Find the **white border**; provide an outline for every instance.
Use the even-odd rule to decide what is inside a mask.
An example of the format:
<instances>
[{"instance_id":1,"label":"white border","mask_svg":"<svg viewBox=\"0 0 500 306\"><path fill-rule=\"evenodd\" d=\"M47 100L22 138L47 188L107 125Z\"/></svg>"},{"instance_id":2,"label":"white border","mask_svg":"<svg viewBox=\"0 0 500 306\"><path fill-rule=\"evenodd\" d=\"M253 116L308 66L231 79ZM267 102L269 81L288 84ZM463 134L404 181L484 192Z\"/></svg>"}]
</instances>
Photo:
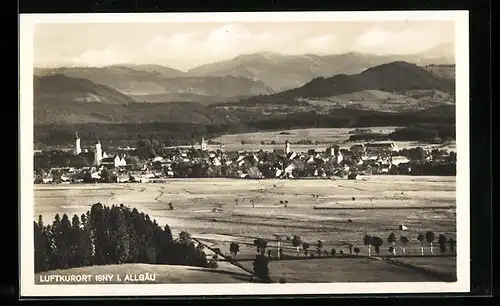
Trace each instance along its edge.
<instances>
[{"instance_id":1,"label":"white border","mask_svg":"<svg viewBox=\"0 0 500 306\"><path fill-rule=\"evenodd\" d=\"M374 12L365 11L361 12L282 12L236 13L120 14L20 14L20 110L21 198L20 235L21 239L20 270L20 297L41 296L145 296L251 295L323 294L370 293L423 293L470 292L469 191L469 43L468 11L408 11ZM455 21L456 89L457 179L456 183L457 195L457 234L460 238L457 242L457 283L416 282L396 283L338 283L262 284L180 284L111 285L34 285L33 221L33 209L34 189L32 177L33 159L33 30L35 23L128 23L231 22L292 22L315 21L388 21L390 20L444 20Z\"/></svg>"}]
</instances>

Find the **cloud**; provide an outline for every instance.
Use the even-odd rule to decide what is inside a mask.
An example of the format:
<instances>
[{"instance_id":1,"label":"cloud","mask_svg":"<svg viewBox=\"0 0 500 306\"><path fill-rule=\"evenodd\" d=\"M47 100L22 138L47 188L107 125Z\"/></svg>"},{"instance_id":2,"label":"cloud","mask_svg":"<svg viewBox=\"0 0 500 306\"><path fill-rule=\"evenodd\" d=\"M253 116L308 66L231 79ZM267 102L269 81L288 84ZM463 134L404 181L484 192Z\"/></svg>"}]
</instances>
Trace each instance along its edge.
<instances>
[{"instance_id":1,"label":"cloud","mask_svg":"<svg viewBox=\"0 0 500 306\"><path fill-rule=\"evenodd\" d=\"M330 52L336 47L336 40L337 42L336 36L329 34L328 35L324 35L316 37L313 37L306 40L303 45L305 50L309 52L321 53Z\"/></svg>"},{"instance_id":2,"label":"cloud","mask_svg":"<svg viewBox=\"0 0 500 306\"><path fill-rule=\"evenodd\" d=\"M67 61L72 63L73 65L82 66L92 65L93 66L102 66L112 64L122 63L130 61L130 56L125 54L123 49L113 46L109 46L102 49L95 49L86 51L76 57L73 57L67 60Z\"/></svg>"},{"instance_id":3,"label":"cloud","mask_svg":"<svg viewBox=\"0 0 500 306\"><path fill-rule=\"evenodd\" d=\"M454 38L449 36L449 32L444 34L434 27L422 27L418 29L407 29L403 31L390 31L378 28L371 29L365 32L354 41L354 45L357 51L369 53L388 54L408 54L421 52L436 46L446 41L452 40Z\"/></svg>"},{"instance_id":4,"label":"cloud","mask_svg":"<svg viewBox=\"0 0 500 306\"><path fill-rule=\"evenodd\" d=\"M453 39L452 34L448 31L432 26L407 27L388 30L379 25L360 28L354 25L337 26L333 27L313 25L305 26L294 24L246 24L230 23L213 26L209 24L191 25L150 25L142 27L126 26L108 26L98 25L79 27L75 25L70 29L64 31L59 27L45 29L36 35L36 64L85 65L99 66L123 63L133 63L140 64L153 63L165 65L184 70L206 63L229 59L238 55L266 51L287 54L330 54L353 51L384 54L391 53L415 53L431 48L444 41Z\"/></svg>"}]
</instances>

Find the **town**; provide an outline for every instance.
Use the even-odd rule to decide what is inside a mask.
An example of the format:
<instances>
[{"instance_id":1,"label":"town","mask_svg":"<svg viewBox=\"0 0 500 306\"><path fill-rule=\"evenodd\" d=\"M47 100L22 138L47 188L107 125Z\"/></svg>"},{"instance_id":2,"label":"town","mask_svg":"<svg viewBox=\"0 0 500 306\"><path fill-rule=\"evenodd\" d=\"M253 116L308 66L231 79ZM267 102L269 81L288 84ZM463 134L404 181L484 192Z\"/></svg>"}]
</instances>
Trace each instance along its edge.
<instances>
[{"instance_id":1,"label":"town","mask_svg":"<svg viewBox=\"0 0 500 306\"><path fill-rule=\"evenodd\" d=\"M285 141L283 148L269 152L261 150L255 151L225 151L222 145L216 150L207 150L207 143L203 137L198 146L166 148L154 140L139 140L137 148L121 148L112 153L104 152L100 141L96 141L92 147L82 150L80 137L76 135L73 152L55 151L34 152L35 162L34 183L85 183L164 182L169 178L190 178L215 177L250 179L266 179L270 178L295 179L302 178L355 179L360 175L375 175L379 174L402 175L456 175L456 152L436 149L426 150L420 147L399 150L395 144L390 142L377 142L351 145L348 149L342 148L338 145L331 145L322 151L310 149L306 152L295 152L291 143Z\"/></svg>"}]
</instances>

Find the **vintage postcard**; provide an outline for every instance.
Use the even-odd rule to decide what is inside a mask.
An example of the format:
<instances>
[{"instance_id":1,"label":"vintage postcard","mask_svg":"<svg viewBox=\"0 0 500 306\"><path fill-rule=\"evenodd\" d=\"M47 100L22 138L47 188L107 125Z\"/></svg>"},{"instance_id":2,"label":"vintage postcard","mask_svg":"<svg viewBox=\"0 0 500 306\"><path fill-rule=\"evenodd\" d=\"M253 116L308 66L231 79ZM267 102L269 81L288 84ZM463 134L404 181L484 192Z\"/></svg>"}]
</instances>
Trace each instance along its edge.
<instances>
[{"instance_id":1,"label":"vintage postcard","mask_svg":"<svg viewBox=\"0 0 500 306\"><path fill-rule=\"evenodd\" d=\"M21 254L20 296L162 296L469 292L469 45L468 12L462 11L389 12L320 12L132 14L37 14L20 16L21 207L20 224Z\"/></svg>"}]
</instances>

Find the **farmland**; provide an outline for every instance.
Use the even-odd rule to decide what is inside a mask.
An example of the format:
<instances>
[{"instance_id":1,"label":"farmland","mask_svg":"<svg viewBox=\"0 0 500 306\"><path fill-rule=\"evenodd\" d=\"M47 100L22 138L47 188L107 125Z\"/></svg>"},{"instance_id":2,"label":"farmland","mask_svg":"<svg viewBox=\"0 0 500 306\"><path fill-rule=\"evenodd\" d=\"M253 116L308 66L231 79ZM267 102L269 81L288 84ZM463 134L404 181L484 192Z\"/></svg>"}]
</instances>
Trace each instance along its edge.
<instances>
[{"instance_id":1,"label":"farmland","mask_svg":"<svg viewBox=\"0 0 500 306\"><path fill-rule=\"evenodd\" d=\"M356 128L312 128L308 129L296 129L280 131L257 132L253 133L233 134L224 135L210 140L223 144L226 150L242 150L257 151L261 149L265 151L270 151L283 148L284 144L286 140L293 144L293 150L297 152L306 152L310 149L324 150L333 144L337 144L342 148L348 149L355 144L360 144L363 142L349 142L347 141L352 134L348 133ZM436 148L450 150L456 150L455 142L443 144L432 144L420 142L402 141L393 141L399 149L421 146L425 149L431 149ZM395 131L399 127L393 126L386 126L382 127L369 127L370 130L377 133L389 134ZM298 141L310 140L313 144L294 144ZM219 145L207 145L208 149L218 150ZM273 140L277 144L268 144ZM260 143L264 141L264 146ZM316 140L319 143L315 144Z\"/></svg>"},{"instance_id":2,"label":"farmland","mask_svg":"<svg viewBox=\"0 0 500 306\"><path fill-rule=\"evenodd\" d=\"M361 248L360 255L367 255L367 250L362 241L364 234L381 236L385 242L381 249L381 255L388 255L387 236L393 231L397 237L404 234L411 240L406 247L406 254L420 255L420 243L415 239L419 232L430 230L456 240L455 177L366 176L356 180L259 180L203 179L173 179L164 184L112 184L80 185L35 186L34 219L40 214L49 222L56 213L82 214L97 202L109 205L121 203L147 213L161 225L169 224L175 235L183 229L209 246L220 248L224 254L229 252L229 245L233 240L240 244L239 256L251 269L251 260L255 254L254 238L269 239L268 247L273 250L276 245L274 234L286 236L297 235L311 244L311 252L316 252L314 245L317 240L323 240L323 250L329 251L333 248L348 254L347 243ZM340 276L322 269L321 261L329 261L330 268L354 265L367 273L354 274L345 278L349 281L370 281L374 276L366 271L383 265L387 281L411 281L421 276L400 267L387 267L387 263L369 262L365 259L321 259L295 261L271 262L269 266L271 273L287 273L291 281L310 281L315 274L318 281L337 281ZM281 243L285 254L296 255L296 250L288 240ZM432 259L414 259L416 265L444 265ZM438 258L451 268L455 266L454 257ZM399 231L398 224L408 225L408 231ZM175 206L173 210L167 209L170 202ZM288 201L287 208L280 202ZM222 211L212 211L219 206ZM402 251L397 244L398 255ZM427 245L424 253L429 254Z\"/></svg>"}]
</instances>

